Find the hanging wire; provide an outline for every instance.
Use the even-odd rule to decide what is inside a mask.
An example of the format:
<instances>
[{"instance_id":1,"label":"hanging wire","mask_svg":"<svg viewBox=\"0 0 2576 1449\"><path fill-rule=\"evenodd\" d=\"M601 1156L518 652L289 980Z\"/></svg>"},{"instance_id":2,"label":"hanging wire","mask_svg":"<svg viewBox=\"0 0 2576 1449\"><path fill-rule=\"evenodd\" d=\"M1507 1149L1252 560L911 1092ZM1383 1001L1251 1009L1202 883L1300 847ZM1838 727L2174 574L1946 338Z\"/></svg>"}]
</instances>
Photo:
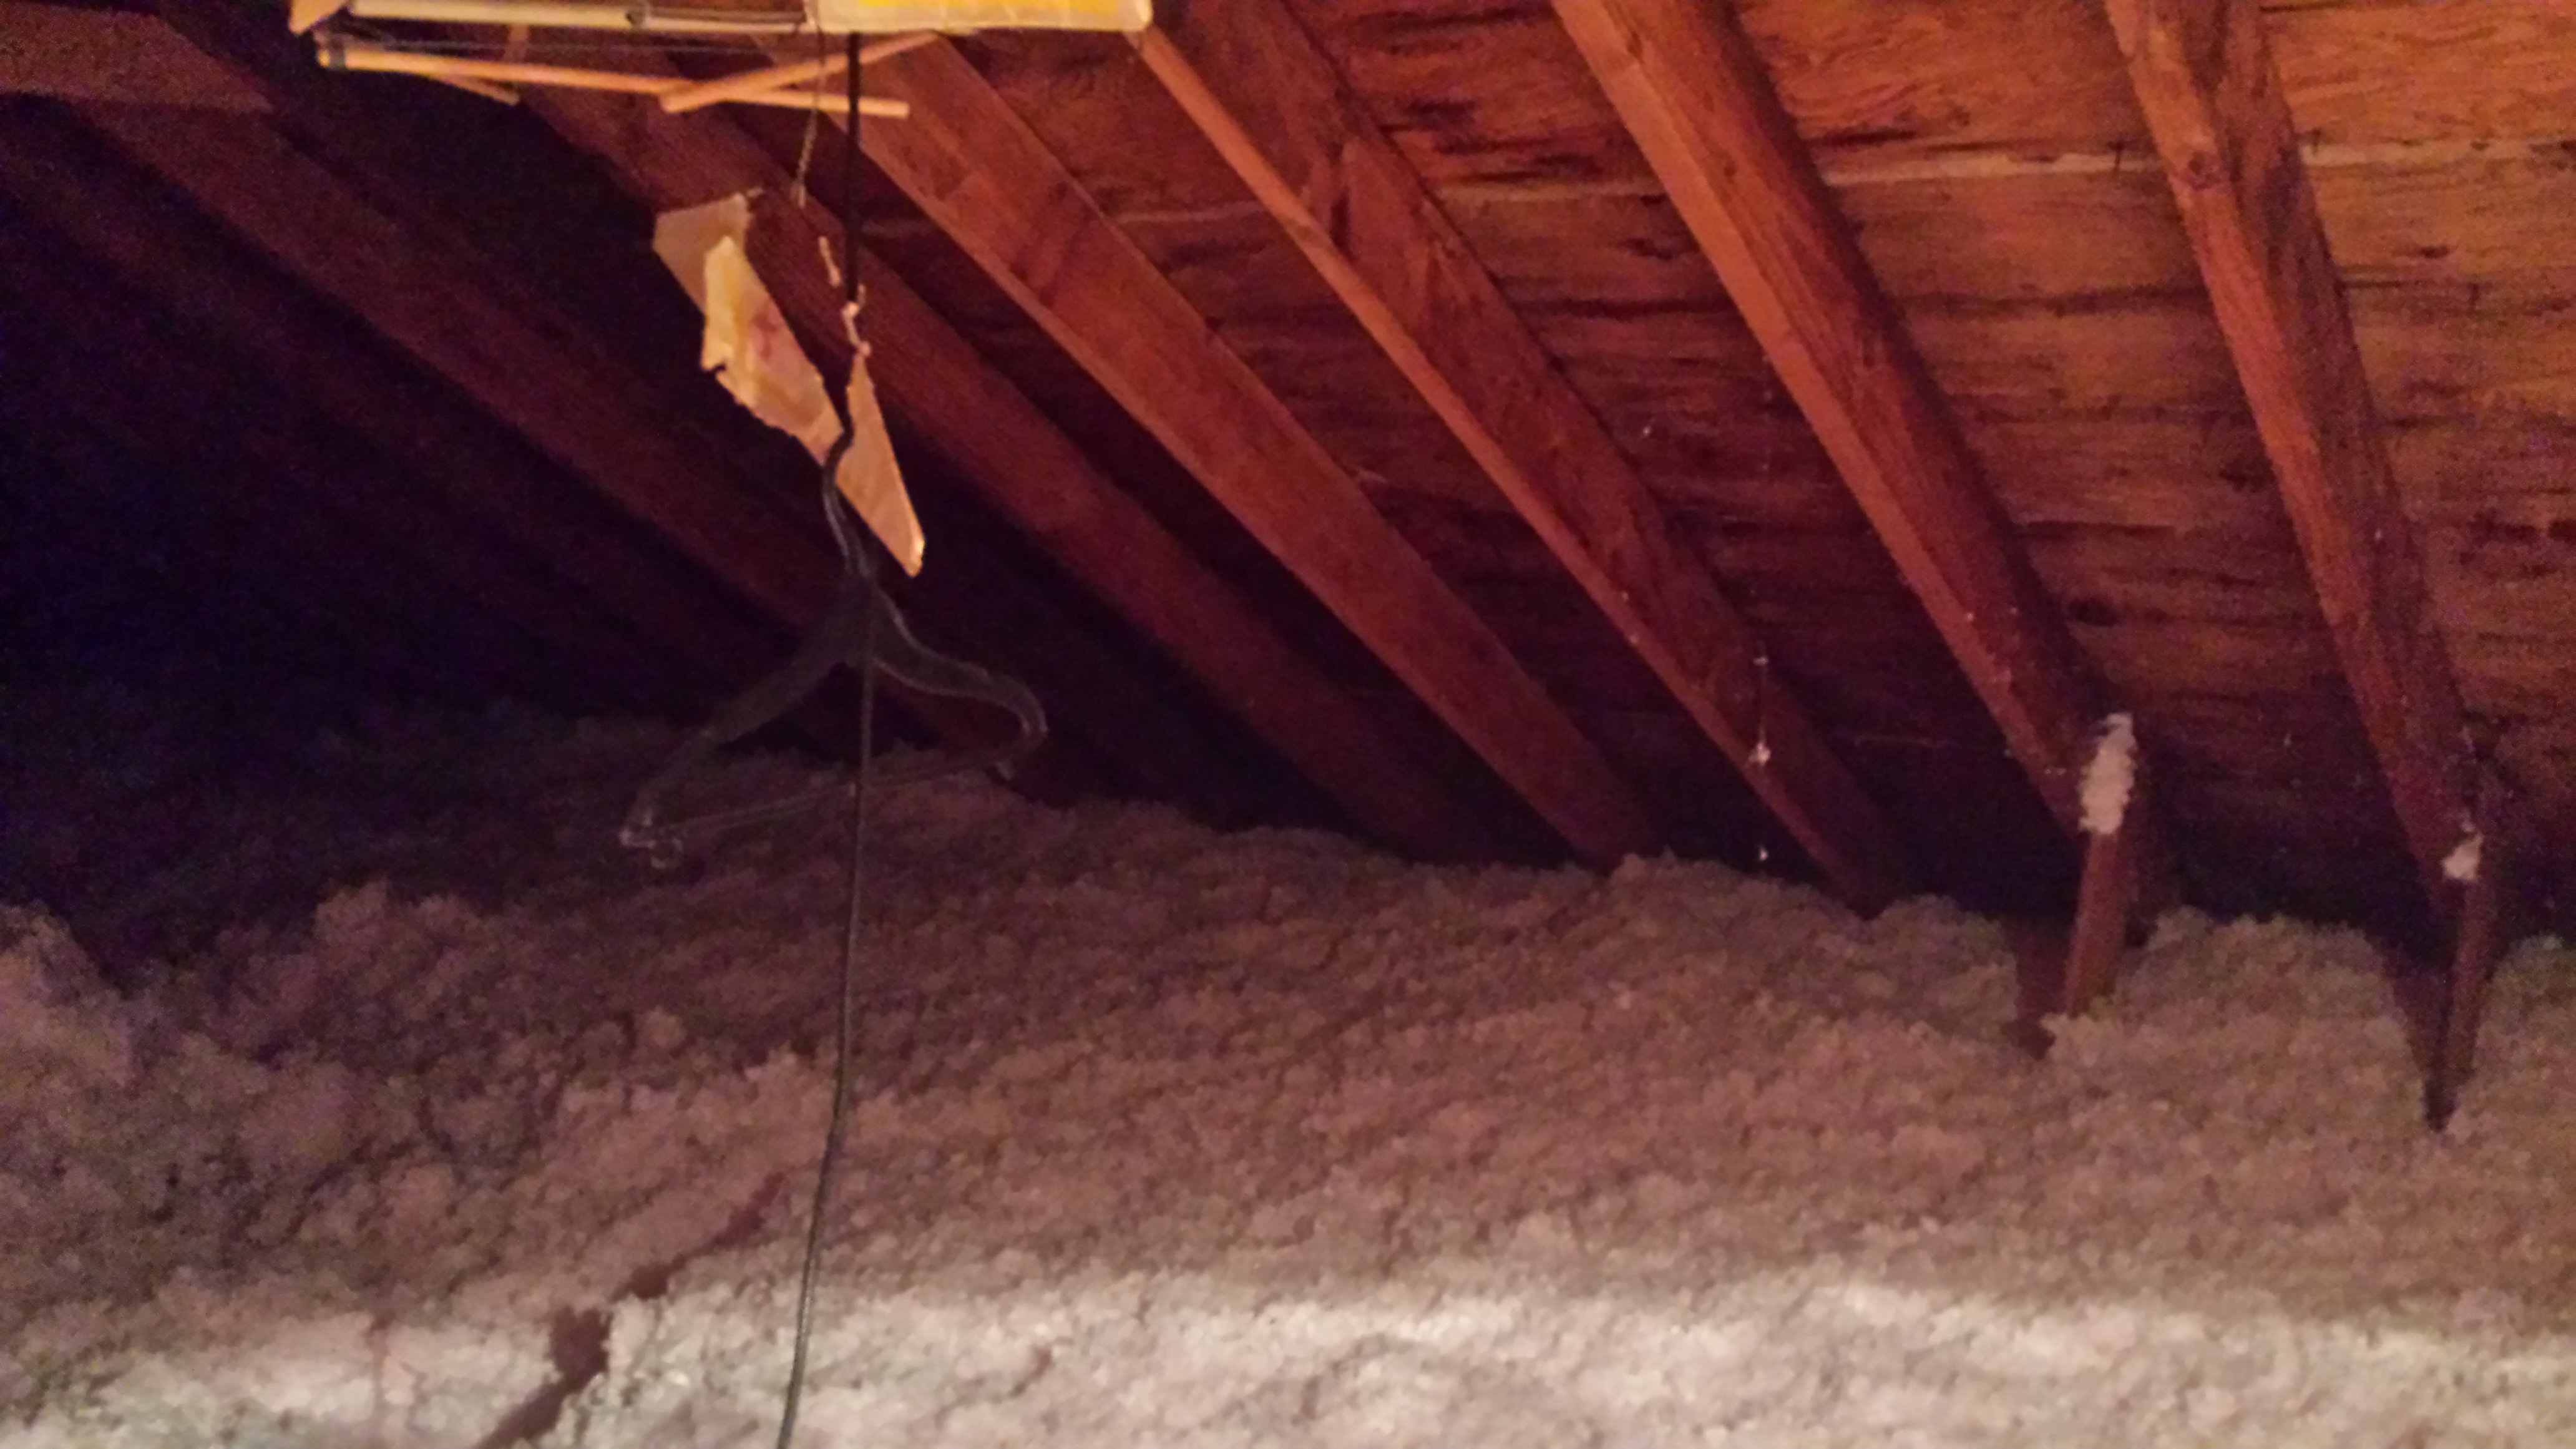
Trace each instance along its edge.
<instances>
[{"instance_id":1,"label":"hanging wire","mask_svg":"<svg viewBox=\"0 0 2576 1449\"><path fill-rule=\"evenodd\" d=\"M823 84L818 77L811 90L811 103L807 109L790 190L791 210L801 211L806 203L808 175L822 117ZM814 31L816 44L815 59L819 64L827 57L828 46L825 34L818 28ZM856 119L854 103L852 117L853 145L855 141ZM851 200L844 198L845 211Z\"/></svg>"},{"instance_id":2,"label":"hanging wire","mask_svg":"<svg viewBox=\"0 0 2576 1449\"><path fill-rule=\"evenodd\" d=\"M776 1443L778 1449L791 1449L808 1364L831 1189L845 1145L853 1083L859 1002L858 962L862 924L866 827L869 816L878 649L882 611L869 611L862 677L860 758L850 843L845 924L842 943L831 1110L813 1195L797 1295L791 1359ZM858 159L861 139L859 37L853 32L844 38L848 135L844 163L842 276L845 318L854 319L857 306ZM823 472L823 504L848 568L864 566L851 550L866 546L843 523L847 505L839 496L835 477L839 461L856 439L855 417L845 426L840 446L827 455Z\"/></svg>"}]
</instances>

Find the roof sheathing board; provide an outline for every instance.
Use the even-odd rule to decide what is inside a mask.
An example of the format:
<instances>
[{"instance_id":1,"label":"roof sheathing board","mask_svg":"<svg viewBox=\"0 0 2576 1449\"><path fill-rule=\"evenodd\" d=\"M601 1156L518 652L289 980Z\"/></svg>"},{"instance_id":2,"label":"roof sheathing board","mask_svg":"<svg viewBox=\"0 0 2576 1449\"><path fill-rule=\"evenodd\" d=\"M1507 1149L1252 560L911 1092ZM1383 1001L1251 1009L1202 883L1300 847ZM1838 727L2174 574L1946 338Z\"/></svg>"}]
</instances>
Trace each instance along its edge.
<instances>
[{"instance_id":1,"label":"roof sheathing board","mask_svg":"<svg viewBox=\"0 0 2576 1449\"><path fill-rule=\"evenodd\" d=\"M2477 742L2533 798L2557 862L2542 886L2552 920L2576 914L2576 712L2576 405L2576 366L2568 363L2566 317L2576 302L2576 276L2558 220L2576 209L2576 9L2552 0L2495 0L2473 5L2267 7L2268 39L2299 127L2322 145L2390 148L2382 165L2311 168L2318 207L2338 265L2404 503L2417 530L2435 606Z\"/></svg>"},{"instance_id":2,"label":"roof sheathing board","mask_svg":"<svg viewBox=\"0 0 2576 1449\"><path fill-rule=\"evenodd\" d=\"M1665 832L1697 849L1752 842L1787 861L1794 848L1783 838L1773 846L1766 812L1704 737L1694 737L1674 702L1409 383L1228 170L1223 194L1211 191L1195 129L1125 47L1075 56L1061 48L992 36L963 47L977 67L1211 327L1219 340L1254 369L1308 431L1370 494L1410 544L1467 600L1600 746L1619 772L1653 801ZM1139 149L1173 153L1167 170L1137 162ZM1137 135L1172 138L1138 149Z\"/></svg>"},{"instance_id":3,"label":"roof sheathing board","mask_svg":"<svg viewBox=\"0 0 2576 1449\"><path fill-rule=\"evenodd\" d=\"M1762 630L1772 658L1846 754L1855 739L1957 737L1971 753L2003 755L2001 738L1788 398L1546 4L1332 4L1293 6L1412 165L1577 394L1590 406L1679 532L1710 564L1714 580ZM1906 662L1907 688L1841 690L1842 681L1884 672L1891 656ZM1903 814L1886 793L1937 789L1914 773L1875 783L1883 807ZM2004 798L2039 813L2026 784L2004 780ZM1865 622L1877 650L1848 649Z\"/></svg>"},{"instance_id":4,"label":"roof sheathing board","mask_svg":"<svg viewBox=\"0 0 2576 1449\"><path fill-rule=\"evenodd\" d=\"M1961 7L1903 0L1766 1L1742 12L1799 126L2044 579L2116 693L2169 755L2168 797L2208 875L2248 869L2319 910L2352 907L2317 897L2287 866L2317 848L2395 855L2400 843L2293 536L2106 18L2092 10L2032 0ZM2373 821L2359 835L2294 816L2249 822L2204 787L2224 778L2341 802L2319 813ZM2225 680L2198 665L2232 655L2275 662Z\"/></svg>"}]
</instances>

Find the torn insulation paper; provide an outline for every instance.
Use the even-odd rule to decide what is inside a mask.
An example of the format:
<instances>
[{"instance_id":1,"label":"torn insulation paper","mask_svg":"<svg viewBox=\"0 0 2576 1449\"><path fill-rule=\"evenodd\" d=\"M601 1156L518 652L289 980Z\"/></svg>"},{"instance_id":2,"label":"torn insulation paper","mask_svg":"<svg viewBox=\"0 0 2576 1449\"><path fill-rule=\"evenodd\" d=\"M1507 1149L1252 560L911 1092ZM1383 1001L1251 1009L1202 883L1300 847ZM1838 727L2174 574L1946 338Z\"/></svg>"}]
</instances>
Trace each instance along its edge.
<instances>
[{"instance_id":1,"label":"torn insulation paper","mask_svg":"<svg viewBox=\"0 0 2576 1449\"><path fill-rule=\"evenodd\" d=\"M661 215L655 224L655 250L705 314L701 362L753 415L797 439L819 462L828 456L844 430L819 371L802 350L779 307L752 267L744 243L751 218L747 194ZM867 372L863 347L854 355L847 393L853 434L835 475L834 484L908 574L918 574L924 555L924 536L906 491Z\"/></svg>"},{"instance_id":2,"label":"torn insulation paper","mask_svg":"<svg viewBox=\"0 0 2576 1449\"><path fill-rule=\"evenodd\" d=\"M2105 838L2120 831L2134 786L2136 766L2136 743L2132 717L2125 712L2108 715L2102 722L2095 752L2086 770L2081 786L2082 828L2089 835Z\"/></svg>"}]
</instances>

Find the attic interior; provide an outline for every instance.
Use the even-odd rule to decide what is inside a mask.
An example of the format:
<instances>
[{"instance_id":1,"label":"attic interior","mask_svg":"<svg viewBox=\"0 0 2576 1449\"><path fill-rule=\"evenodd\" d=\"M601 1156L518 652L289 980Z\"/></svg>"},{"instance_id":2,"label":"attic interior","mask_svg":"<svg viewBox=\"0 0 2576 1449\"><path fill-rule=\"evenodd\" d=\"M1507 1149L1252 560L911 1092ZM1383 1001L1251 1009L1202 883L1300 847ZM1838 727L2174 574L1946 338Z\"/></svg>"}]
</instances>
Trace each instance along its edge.
<instances>
[{"instance_id":1,"label":"attic interior","mask_svg":"<svg viewBox=\"0 0 2576 1449\"><path fill-rule=\"evenodd\" d=\"M747 846L762 888L730 896L722 860L650 879L613 849L624 794L674 738L787 657L840 566L817 509L815 461L701 368L700 310L654 251L658 216L754 192L745 245L800 347L832 379L851 351L832 261L853 218L869 370L926 540L917 577L879 568L921 638L1044 701L1046 744L997 778L888 804L879 868L910 1033L867 1068L883 1164L927 1155L894 1207L856 1187L847 1310L885 1333L931 1334L901 1291L982 1292L999 1258L1160 1265L1115 1225L1297 1212L1304 1236L1173 1230L1209 1315L1246 1273L1320 1273L1409 1244L1378 1290L1455 1248L1522 1317L1481 1348L1440 1340L1426 1317L1244 1343L1245 1362L1413 1345L1190 1424L1207 1442L1387 1442L1372 1417L1523 1427L1734 1424L1832 1438L1905 1398L1961 1413L2008 1355L1947 1363L1929 1387L1903 1332L1773 1320L1779 1351L1847 1356L1868 1389L1746 1408L1575 1389L1580 1361L1522 1352L1585 1297L1715 1245L1784 1281L1883 1229L1905 1243L1870 1290L1940 1305L2016 1303L2015 1333L2079 1335L2150 1301L2230 1330L2281 1313L2307 1388L2389 1442L2563 1442L2576 1423L2575 1279L2539 1246L2575 1228L2576 405L2561 324L2576 213L2576 18L2553 0L1162 0L1137 34L991 29L886 46L861 91L903 115L832 116L836 47L789 0L697 0L672 30L506 27L514 1L406 6L0 4L0 597L16 794L1 897L21 1020L65 1024L8 1044L65 1094L10 1109L62 1123L118 1092L252 1102L230 1217L112 1197L156 1226L116 1275L36 1227L7 1408L33 1429L108 1422L155 1439L170 1367L255 1301L262 1252L380 1237L402 1218L403 1155L520 1162L439 1190L459 1221L579 1181L561 1116L589 1073L669 1088L607 1137L730 1132L743 1196L672 1190L549 1219L570 1266L389 1264L345 1294L419 1294L291 1383L237 1362L188 1369L245 1443L368 1423L424 1443L751 1442L770 1360L737 1364L698 1301L732 1284L775 1308L827 1077L815 1070L828 831ZM1585 1064L1629 1038L1580 1011L1528 1050L1577 1085L1548 1131L1608 1144L1562 1170L1332 1144L1349 1181L1147 1154L1131 1169L1146 1210L1090 1203L1084 1147L1047 1136L1044 1074L1114 1117L1134 1106L1066 1034L1113 1061L1199 1041L1208 1073L1172 1089L1257 1138L1385 1066L1400 1116L1518 1120L1471 1047L1407 1066L1406 1042L1575 1000L1606 958L1673 966L1614 993L1680 1019L1777 992L1853 1080L1738 1021L1633 1040L1701 1117ZM391 719L628 721L378 790L370 808L431 810L441 826L184 799L193 774L234 782L409 770ZM1996 1277L1937 1222L2134 1233L2103 1283ZM1157 1403L1228 1391L1044 1272L993 1290L1088 1324L1054 1362L1154 1364ZM2367 1336L2500 1303L2409 1441ZM852 1328L816 1412L954 1443L957 1384L906 1397ZM758 737L729 787L858 752L858 688L845 674ZM1312 1089L1254 1090L1272 993L1351 1014ZM254 1066L223 1090L136 1059L92 1081L61 1044L195 1033ZM2150 1240L2174 1199L2085 1195L2129 1152L2195 1151L2199 1249ZM904 751L974 749L1007 721L890 685L879 738ZM1139 1006L1203 946L1248 931L1239 978L1186 1032ZM1744 1124L1794 1087L1894 1155L1810 1123L1758 1193ZM513 1003L512 1026L318 1007L366 988L404 998L411 978ZM636 942L634 980L585 975L571 920L610 906L682 924ZM431 1096L503 1105L383 1140L371 1073L414 1074ZM384 1370L354 1367L398 1324L435 1383L387 1421ZM43 1169L12 1163L23 1198L107 1149L69 1126ZM1014 1433L1092 1403L1041 1363ZM2032 1442L2092 1432L2117 1396L2074 1395ZM1006 1169L940 1166L993 1110ZM561 1069L475 1076L491 1031ZM2049 1139L2100 1099L2159 1125ZM674 99L773 66L767 105ZM584 1055L583 1011L629 1021L612 1061ZM1994 1215L2017 1194L2084 1201L2037 1225ZM158 1276L181 1268L230 1286L174 1308ZM1051 960L1127 960L1097 980L1039 985ZM994 1204L1063 1176L1036 1228ZM2368 1275L2368 1233L2433 1246ZM545 83L540 67L626 77L623 91ZM1296 928L1343 933L1310 981Z\"/></svg>"}]
</instances>

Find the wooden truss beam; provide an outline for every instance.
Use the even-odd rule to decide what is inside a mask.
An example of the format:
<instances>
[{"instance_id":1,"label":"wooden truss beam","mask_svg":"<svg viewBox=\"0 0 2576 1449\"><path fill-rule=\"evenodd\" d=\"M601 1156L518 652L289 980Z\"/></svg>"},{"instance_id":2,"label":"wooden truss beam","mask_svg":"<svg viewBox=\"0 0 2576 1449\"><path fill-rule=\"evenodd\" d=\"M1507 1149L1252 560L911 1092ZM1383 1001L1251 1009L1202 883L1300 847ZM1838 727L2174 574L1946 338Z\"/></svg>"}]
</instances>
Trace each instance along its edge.
<instances>
[{"instance_id":1,"label":"wooden truss beam","mask_svg":"<svg viewBox=\"0 0 2576 1449\"><path fill-rule=\"evenodd\" d=\"M1359 487L1096 204L951 44L921 48L870 72L879 92L913 103L912 120L864 128L866 153L1379 656L1584 858L1602 864L1653 846L1656 836L1640 804L1585 736L1478 616L1373 508Z\"/></svg>"},{"instance_id":2,"label":"wooden truss beam","mask_svg":"<svg viewBox=\"0 0 2576 1449\"><path fill-rule=\"evenodd\" d=\"M1465 858L1478 850L1476 821L1432 773L1412 761L1366 710L1275 631L1251 604L1120 488L888 266L863 248L858 265L867 300L861 326L875 352L874 375L889 410L953 465L963 481L1198 680L1371 835L1401 850L1434 858ZM785 196L788 180L773 157L717 118L655 119L615 100L565 94L531 98L535 111L575 145L601 158L625 188L656 209L674 209L755 185ZM751 247L792 322L827 347L839 342L838 301L815 261L819 244L839 254L841 227L817 211L765 210Z\"/></svg>"},{"instance_id":3,"label":"wooden truss beam","mask_svg":"<svg viewBox=\"0 0 2576 1449\"><path fill-rule=\"evenodd\" d=\"M1725 6L1698 0L1556 0L1557 14L1821 442L2050 810L2072 835L2079 826L2078 780L2103 708L2074 640L2023 551L1773 90L1759 57Z\"/></svg>"},{"instance_id":4,"label":"wooden truss beam","mask_svg":"<svg viewBox=\"0 0 2576 1449\"><path fill-rule=\"evenodd\" d=\"M2441 866L2467 829L2476 771L2452 664L2433 617L2423 561L2404 509L2281 81L2268 55L2258 6L2233 0L2111 0L2110 15L2309 569L2326 621L2427 893L2445 917L2457 910Z\"/></svg>"},{"instance_id":5,"label":"wooden truss beam","mask_svg":"<svg viewBox=\"0 0 2576 1449\"><path fill-rule=\"evenodd\" d=\"M1402 156L1363 111L1334 66L1278 0L1232 0L1188 9L1135 39L1146 64L1491 479L1848 902L1873 911L1906 888L1910 871L1894 832L1789 690L1764 683L1763 645L1679 537L1605 429L1569 385Z\"/></svg>"}]
</instances>

